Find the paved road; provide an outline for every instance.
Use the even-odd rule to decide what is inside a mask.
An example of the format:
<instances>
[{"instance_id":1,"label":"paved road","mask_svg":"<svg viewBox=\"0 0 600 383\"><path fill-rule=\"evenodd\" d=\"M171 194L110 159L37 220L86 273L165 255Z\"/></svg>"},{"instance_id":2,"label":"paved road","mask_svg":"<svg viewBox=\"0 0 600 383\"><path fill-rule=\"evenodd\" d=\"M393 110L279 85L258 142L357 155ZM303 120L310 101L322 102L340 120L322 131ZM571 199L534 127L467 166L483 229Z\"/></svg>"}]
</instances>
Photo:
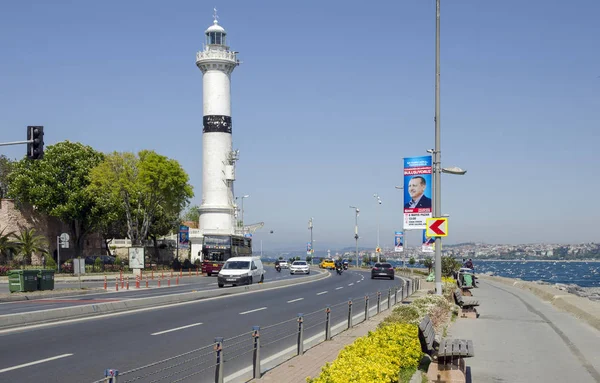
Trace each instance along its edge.
<instances>
[{"instance_id":1,"label":"paved road","mask_svg":"<svg viewBox=\"0 0 600 383\"><path fill-rule=\"evenodd\" d=\"M474 343L475 357L467 359L467 365L471 366L473 382L486 383L572 382L583 383L600 382L600 332L569 314L561 311L527 291L494 281L479 279L479 288L474 290L474 298L480 301L480 319L459 319L450 328L449 337L468 339L472 339Z\"/></svg>"},{"instance_id":2,"label":"paved road","mask_svg":"<svg viewBox=\"0 0 600 383\"><path fill-rule=\"evenodd\" d=\"M0 362L0 380L28 382L90 382L100 378L105 368L116 368L123 371L155 362L208 345L205 349L198 350L190 354L138 372L142 375L180 363L179 367L153 374L138 381L172 381L208 367L205 371L181 382L210 382L214 360L212 346L215 336L225 337L226 375L250 364L252 353L248 353L252 340L249 333L254 325L261 325L261 360L277 354L295 344L296 318L298 313L313 313L305 317L305 339L313 337L324 330L325 306L332 305L332 320L333 324L346 320L348 311L347 300L354 297L356 303L354 313L358 317L364 309L364 295L371 292L371 307L375 306L377 289L387 292L388 288L399 285L401 281L371 280L366 272L348 271L339 276L334 274L320 281L270 290L253 292L154 309L90 319L85 321L68 321L49 327L6 332L0 332L0 342L4 351ZM191 369L164 380L157 379L191 366ZM128 378L124 376L118 382L126 382ZM47 360L36 364L29 363Z\"/></svg>"},{"instance_id":3,"label":"paved road","mask_svg":"<svg viewBox=\"0 0 600 383\"><path fill-rule=\"evenodd\" d=\"M12 314L26 312L56 308L103 303L128 299L134 299L196 291L212 289L217 288L216 277L192 276L185 276L181 278L179 286L175 286L175 278L171 279L171 287L167 287L167 278L161 280L161 288L157 288L160 273L157 273L154 280L150 280L149 284L150 288L145 289L145 282L142 283L142 288L135 290L135 282L130 280L130 290L125 290L115 291L115 283L114 278L110 285L108 292L89 293L84 295L78 295L39 299L35 300L20 301L0 303L0 315ZM272 269L267 267L265 277L265 282L274 281L284 279L301 277L301 275L291 275L285 270L279 273ZM78 286L78 283L64 283L72 288ZM97 282L86 282L90 285L97 284ZM103 282L99 282L98 287L103 286Z\"/></svg>"}]
</instances>

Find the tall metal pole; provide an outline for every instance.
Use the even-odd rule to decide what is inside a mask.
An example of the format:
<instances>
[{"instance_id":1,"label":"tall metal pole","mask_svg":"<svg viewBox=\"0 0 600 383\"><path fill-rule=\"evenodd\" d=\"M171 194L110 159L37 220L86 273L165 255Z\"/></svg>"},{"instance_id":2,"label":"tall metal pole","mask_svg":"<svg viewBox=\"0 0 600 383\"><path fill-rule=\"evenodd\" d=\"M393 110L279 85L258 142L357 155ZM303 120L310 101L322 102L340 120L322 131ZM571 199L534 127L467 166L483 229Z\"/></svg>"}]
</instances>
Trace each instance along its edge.
<instances>
[{"instance_id":1,"label":"tall metal pole","mask_svg":"<svg viewBox=\"0 0 600 383\"><path fill-rule=\"evenodd\" d=\"M310 250L311 260L311 264L314 264L313 257L314 252L313 245L313 217L311 217L309 221L310 239Z\"/></svg>"},{"instance_id":2,"label":"tall metal pole","mask_svg":"<svg viewBox=\"0 0 600 383\"><path fill-rule=\"evenodd\" d=\"M436 218L441 216L441 156L440 133L440 0L436 0L436 35L435 68L435 145L433 162L434 172L433 186L434 192L433 217ZM441 259L441 237L436 237L435 242L435 283L437 295L442 295L442 289L441 274L442 270Z\"/></svg>"},{"instance_id":3,"label":"tall metal pole","mask_svg":"<svg viewBox=\"0 0 600 383\"><path fill-rule=\"evenodd\" d=\"M379 205L381 204L378 204L377 211L377 255L377 262L380 262L380 209Z\"/></svg>"},{"instance_id":4,"label":"tall metal pole","mask_svg":"<svg viewBox=\"0 0 600 383\"><path fill-rule=\"evenodd\" d=\"M378 205L377 210L377 246L376 250L377 258L377 262L380 262L380 210L379 206L382 203L380 198L378 194L376 193L373 195L377 200Z\"/></svg>"},{"instance_id":5,"label":"tall metal pole","mask_svg":"<svg viewBox=\"0 0 600 383\"><path fill-rule=\"evenodd\" d=\"M242 209L241 214L242 232L244 229L244 201L245 197L243 195L242 197Z\"/></svg>"},{"instance_id":6,"label":"tall metal pole","mask_svg":"<svg viewBox=\"0 0 600 383\"><path fill-rule=\"evenodd\" d=\"M356 250L356 267L359 268L359 260L358 241L359 237L358 232L358 220L359 210L358 208L354 206L349 207L355 210L355 232Z\"/></svg>"},{"instance_id":7,"label":"tall metal pole","mask_svg":"<svg viewBox=\"0 0 600 383\"><path fill-rule=\"evenodd\" d=\"M357 268L359 268L359 260L358 241L359 237L358 232L358 209L355 209L355 231L356 251L356 260Z\"/></svg>"}]
</instances>

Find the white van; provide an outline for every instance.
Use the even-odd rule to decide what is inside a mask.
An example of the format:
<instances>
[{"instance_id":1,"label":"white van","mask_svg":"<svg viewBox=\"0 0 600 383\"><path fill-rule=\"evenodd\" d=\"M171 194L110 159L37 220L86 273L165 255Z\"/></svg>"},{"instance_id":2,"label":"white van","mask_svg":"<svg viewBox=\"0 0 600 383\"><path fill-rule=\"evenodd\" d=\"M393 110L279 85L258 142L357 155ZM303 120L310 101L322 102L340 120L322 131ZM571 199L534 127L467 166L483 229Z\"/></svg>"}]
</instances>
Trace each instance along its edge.
<instances>
[{"instance_id":1,"label":"white van","mask_svg":"<svg viewBox=\"0 0 600 383\"><path fill-rule=\"evenodd\" d=\"M226 284L230 284L234 286L239 285L250 285L250 284L264 281L264 276L265 272L260 258L247 256L245 257L233 257L228 259L218 273L218 286L222 287Z\"/></svg>"}]
</instances>

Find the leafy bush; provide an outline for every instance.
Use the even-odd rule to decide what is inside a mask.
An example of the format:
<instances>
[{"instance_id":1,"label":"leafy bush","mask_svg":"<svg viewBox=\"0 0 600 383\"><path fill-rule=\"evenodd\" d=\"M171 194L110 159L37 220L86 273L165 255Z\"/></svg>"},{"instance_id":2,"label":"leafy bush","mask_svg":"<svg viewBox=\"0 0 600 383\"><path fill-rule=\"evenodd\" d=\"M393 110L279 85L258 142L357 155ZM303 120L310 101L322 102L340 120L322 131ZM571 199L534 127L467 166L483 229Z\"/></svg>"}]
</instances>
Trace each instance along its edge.
<instances>
[{"instance_id":1,"label":"leafy bush","mask_svg":"<svg viewBox=\"0 0 600 383\"><path fill-rule=\"evenodd\" d=\"M96 257L94 263L94 269L97 270L102 270L103 262L101 258L100 257Z\"/></svg>"},{"instance_id":2,"label":"leafy bush","mask_svg":"<svg viewBox=\"0 0 600 383\"><path fill-rule=\"evenodd\" d=\"M61 272L66 273L73 273L73 267L72 263L65 263L61 265Z\"/></svg>"},{"instance_id":3,"label":"leafy bush","mask_svg":"<svg viewBox=\"0 0 600 383\"><path fill-rule=\"evenodd\" d=\"M350 382L383 383L397 382L400 371L407 370L416 370L422 356L420 343L418 337L418 327L414 325L398 323L394 323L381 327L364 337L359 338L353 343L345 347L339 354L336 360L323 366L320 376L313 379L307 378L308 383L345 383Z\"/></svg>"},{"instance_id":4,"label":"leafy bush","mask_svg":"<svg viewBox=\"0 0 600 383\"><path fill-rule=\"evenodd\" d=\"M3 276L7 275L8 271L12 270L11 269L10 267L6 266L0 266L0 275Z\"/></svg>"},{"instance_id":5,"label":"leafy bush","mask_svg":"<svg viewBox=\"0 0 600 383\"><path fill-rule=\"evenodd\" d=\"M395 308L391 314L383 320L383 321L379 326L381 327L393 323L406 323L416 325L420 322L425 315L429 315L436 328L445 321L447 313L454 310L454 306L446 297L437 295L430 294L416 299L409 305L403 305Z\"/></svg>"},{"instance_id":6,"label":"leafy bush","mask_svg":"<svg viewBox=\"0 0 600 383\"><path fill-rule=\"evenodd\" d=\"M46 269L55 270L56 270L57 266L55 260L50 256L48 256L46 260Z\"/></svg>"}]
</instances>

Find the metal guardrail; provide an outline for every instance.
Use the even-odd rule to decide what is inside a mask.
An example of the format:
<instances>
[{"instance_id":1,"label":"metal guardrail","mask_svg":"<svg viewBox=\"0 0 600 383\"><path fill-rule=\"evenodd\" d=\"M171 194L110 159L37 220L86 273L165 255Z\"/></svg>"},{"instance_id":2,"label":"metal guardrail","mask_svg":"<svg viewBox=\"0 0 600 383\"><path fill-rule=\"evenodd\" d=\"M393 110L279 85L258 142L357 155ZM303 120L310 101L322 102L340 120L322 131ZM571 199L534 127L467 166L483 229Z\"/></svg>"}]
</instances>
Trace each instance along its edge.
<instances>
[{"instance_id":1,"label":"metal guardrail","mask_svg":"<svg viewBox=\"0 0 600 383\"><path fill-rule=\"evenodd\" d=\"M254 326L248 331L230 338L216 337L214 342L199 348L120 373L115 369L104 370L104 378L92 383L172 382L221 383L237 380L244 381L259 377L265 372L296 356L302 355L305 351L367 320L371 317L392 308L420 288L420 279L411 278L403 281L402 285L382 291L378 291L352 298L310 313L300 313L294 318L264 327ZM228 371L228 365L237 369ZM272 355L265 355L270 348ZM307 336L317 330L316 334Z\"/></svg>"}]
</instances>

